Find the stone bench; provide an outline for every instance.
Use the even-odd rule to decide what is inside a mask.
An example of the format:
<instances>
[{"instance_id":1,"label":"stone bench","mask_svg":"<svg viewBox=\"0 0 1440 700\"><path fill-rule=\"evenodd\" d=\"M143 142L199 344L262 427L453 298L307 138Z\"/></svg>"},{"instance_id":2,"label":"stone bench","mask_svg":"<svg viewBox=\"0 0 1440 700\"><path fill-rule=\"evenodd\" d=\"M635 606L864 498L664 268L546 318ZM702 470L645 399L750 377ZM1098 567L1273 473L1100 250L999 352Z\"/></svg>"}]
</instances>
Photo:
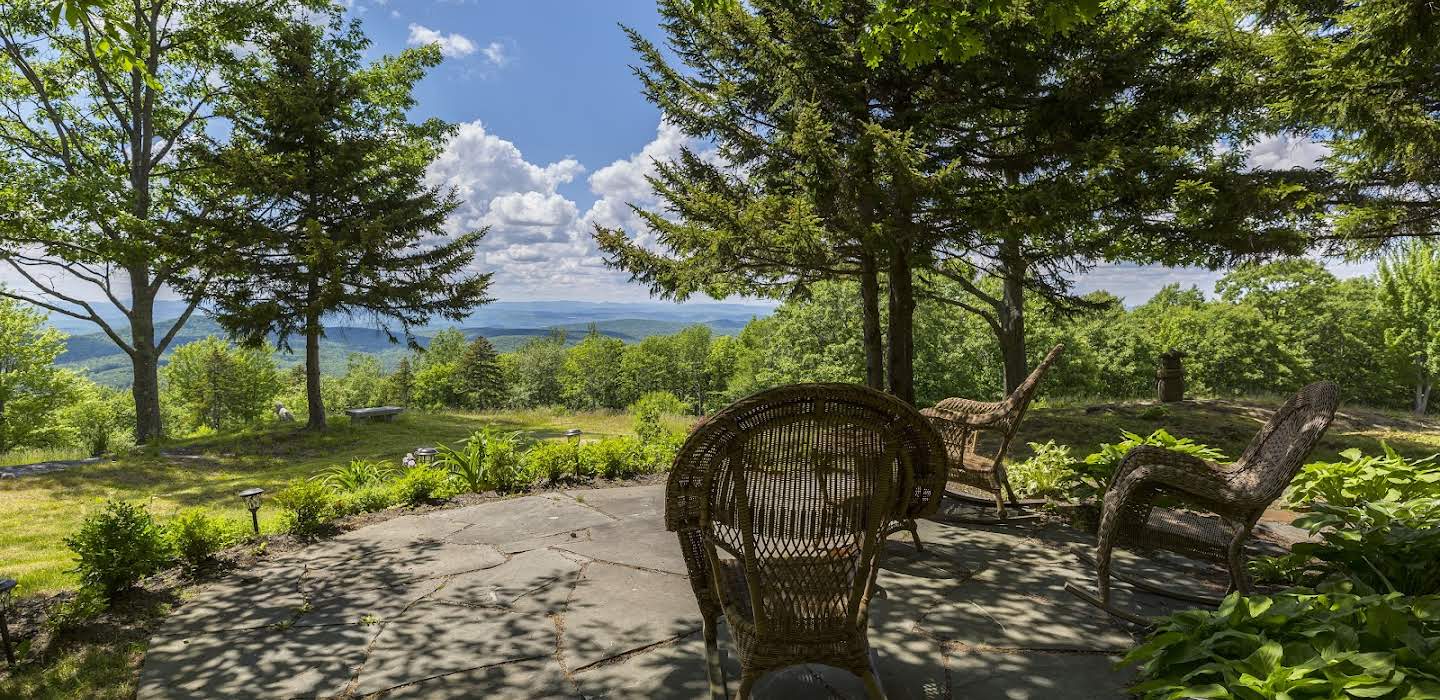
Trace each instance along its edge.
<instances>
[{"instance_id":1,"label":"stone bench","mask_svg":"<svg viewBox=\"0 0 1440 700\"><path fill-rule=\"evenodd\" d=\"M388 422L394 421L394 417L404 412L404 408L395 406L384 406L380 407L373 407L349 409L345 410L346 415L350 417L352 423L381 421Z\"/></svg>"}]
</instances>

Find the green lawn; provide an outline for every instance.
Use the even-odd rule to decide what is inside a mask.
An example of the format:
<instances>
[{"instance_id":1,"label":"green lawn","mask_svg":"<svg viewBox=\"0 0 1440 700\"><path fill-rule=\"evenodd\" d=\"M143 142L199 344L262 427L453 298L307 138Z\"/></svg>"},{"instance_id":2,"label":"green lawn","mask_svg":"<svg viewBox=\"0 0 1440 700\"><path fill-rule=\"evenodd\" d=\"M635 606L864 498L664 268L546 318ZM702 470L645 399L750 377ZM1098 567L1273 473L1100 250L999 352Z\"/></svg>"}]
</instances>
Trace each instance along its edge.
<instances>
[{"instance_id":1,"label":"green lawn","mask_svg":"<svg viewBox=\"0 0 1440 700\"><path fill-rule=\"evenodd\" d=\"M71 556L62 539L76 529L87 511L108 497L147 502L163 520L183 508L202 507L218 515L244 520L249 517L235 493L253 485L274 491L291 479L308 477L333 464L356 458L399 460L408 450L437 443L454 444L485 425L508 431L522 431L534 439L557 439L569 428L582 428L587 437L630 433L630 418L624 414L568 413L541 410L497 414L409 413L390 423L351 426L343 416L323 434L312 434L291 426L274 426L242 434L170 443L159 452L139 453L115 460L45 475L0 481L0 573L19 580L19 596L75 588ZM279 510L261 507L261 529L277 528ZM676 429L684 429L684 423L676 418Z\"/></svg>"},{"instance_id":2,"label":"green lawn","mask_svg":"<svg viewBox=\"0 0 1440 700\"><path fill-rule=\"evenodd\" d=\"M235 492L252 485L276 490L288 480L307 477L330 465L358 457L396 460L417 446L456 442L482 426L521 431L536 439L558 439L567 428L578 427L589 436L629 434L630 418L624 414L572 413L538 410L492 414L410 413L393 422L352 427L342 416L325 434L312 434L289 426L169 444L162 454L139 454L47 475L0 481L0 573L19 579L21 596L74 588L71 557L62 539L76 529L86 512L108 496L147 502L162 519L185 507L201 507L238 520L247 516ZM1145 433L1161 427L1216 447L1236 458L1279 400L1201 401L1158 407L1148 401L1032 408L1024 423L1011 458L1028 457L1026 442L1052 440L1073 446L1075 456L1085 456L1103 442L1116 442L1122 429ZM1380 438L1412 457L1440 452L1440 424L1415 420L1403 414L1346 407L1311 459L1332 459L1349 446L1377 452ZM262 508L262 529L278 527L278 508ZM686 425L677 418L674 427L682 430Z\"/></svg>"}]
</instances>

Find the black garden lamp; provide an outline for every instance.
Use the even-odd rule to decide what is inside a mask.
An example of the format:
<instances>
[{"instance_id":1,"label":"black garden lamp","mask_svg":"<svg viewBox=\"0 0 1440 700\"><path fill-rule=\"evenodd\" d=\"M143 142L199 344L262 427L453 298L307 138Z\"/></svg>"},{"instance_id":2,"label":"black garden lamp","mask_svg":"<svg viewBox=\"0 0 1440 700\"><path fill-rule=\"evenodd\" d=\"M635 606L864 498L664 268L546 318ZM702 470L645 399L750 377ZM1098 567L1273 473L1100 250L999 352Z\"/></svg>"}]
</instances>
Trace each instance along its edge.
<instances>
[{"instance_id":1,"label":"black garden lamp","mask_svg":"<svg viewBox=\"0 0 1440 700\"><path fill-rule=\"evenodd\" d=\"M573 428L565 431L564 435L571 444L574 451L574 473L577 478L580 476L580 455L579 451L580 437L583 431L577 428Z\"/></svg>"},{"instance_id":2,"label":"black garden lamp","mask_svg":"<svg viewBox=\"0 0 1440 700\"><path fill-rule=\"evenodd\" d=\"M7 616L12 591L17 586L17 581L13 579L0 579L0 646L4 646L4 652L8 665L13 668L16 663L9 636Z\"/></svg>"},{"instance_id":3,"label":"black garden lamp","mask_svg":"<svg viewBox=\"0 0 1440 700\"><path fill-rule=\"evenodd\" d=\"M251 488L240 492L238 495L244 502L252 517L252 527L256 535L260 534L258 523L258 513L261 503L262 496L266 491L261 488Z\"/></svg>"},{"instance_id":4,"label":"black garden lamp","mask_svg":"<svg viewBox=\"0 0 1440 700\"><path fill-rule=\"evenodd\" d=\"M422 447L417 449L413 452L417 466L428 466L433 463L438 453L438 449L431 447Z\"/></svg>"}]
</instances>

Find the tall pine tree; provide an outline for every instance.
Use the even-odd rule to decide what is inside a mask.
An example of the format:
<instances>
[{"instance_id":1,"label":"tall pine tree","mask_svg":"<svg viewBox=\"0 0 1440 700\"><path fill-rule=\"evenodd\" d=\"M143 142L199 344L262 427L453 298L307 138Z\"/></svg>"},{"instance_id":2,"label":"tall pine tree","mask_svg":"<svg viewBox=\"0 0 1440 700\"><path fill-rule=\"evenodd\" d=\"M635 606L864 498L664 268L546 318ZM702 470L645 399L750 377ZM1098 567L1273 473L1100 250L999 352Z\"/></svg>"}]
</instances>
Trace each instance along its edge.
<instances>
[{"instance_id":1,"label":"tall pine tree","mask_svg":"<svg viewBox=\"0 0 1440 700\"><path fill-rule=\"evenodd\" d=\"M219 321L229 332L256 344L273 335L285 349L293 335L304 338L309 429L326 426L320 381L320 343L327 317L360 315L373 319L388 331L396 323L414 346L410 329L439 316L455 320L485 301L490 275L467 271L484 230L445 238L444 221L457 205L454 194L424 184L426 167L439 155L453 128L435 119L416 124L408 120L414 86L441 58L437 47L415 48L364 66L361 55L370 45L355 22L343 27L337 19L327 28L300 23L289 26L265 47L250 69L227 77L232 89L227 114L235 124L229 146L201 150L214 182L203 223L217 228L231 245L230 253L210 262Z\"/></svg>"},{"instance_id":2,"label":"tall pine tree","mask_svg":"<svg viewBox=\"0 0 1440 700\"><path fill-rule=\"evenodd\" d=\"M458 384L464 407L473 410L483 410L496 408L501 405L506 395L506 387L497 352L491 342L483 336L478 336L468 344L457 366L455 380Z\"/></svg>"}]
</instances>

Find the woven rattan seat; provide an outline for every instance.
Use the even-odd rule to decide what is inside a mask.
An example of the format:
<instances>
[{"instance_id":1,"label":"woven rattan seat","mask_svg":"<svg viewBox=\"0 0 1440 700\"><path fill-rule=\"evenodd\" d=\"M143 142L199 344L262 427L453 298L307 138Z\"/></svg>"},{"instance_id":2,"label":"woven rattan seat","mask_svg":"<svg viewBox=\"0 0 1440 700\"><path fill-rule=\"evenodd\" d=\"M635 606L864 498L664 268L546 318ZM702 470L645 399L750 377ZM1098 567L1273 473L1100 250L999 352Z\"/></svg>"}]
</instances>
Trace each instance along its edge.
<instances>
[{"instance_id":1,"label":"woven rattan seat","mask_svg":"<svg viewBox=\"0 0 1440 700\"><path fill-rule=\"evenodd\" d=\"M998 402L983 402L959 398L948 398L922 412L936 427L945 443L950 487L961 497L968 490L978 491L993 499L998 517L1006 517L1006 496L1011 504L1018 507L1019 503L1009 482L1004 465L1011 443L1043 377L1064 349L1064 345L1056 345L1026 379L1005 400ZM995 444L981 444L981 438L988 435Z\"/></svg>"},{"instance_id":2,"label":"woven rattan seat","mask_svg":"<svg viewBox=\"0 0 1440 700\"><path fill-rule=\"evenodd\" d=\"M886 394L855 385L809 384L770 389L731 405L698 425L679 452L667 485L666 528L677 533L702 616L712 697L724 697L725 683L719 655L716 625L722 612L729 626L741 672L737 697L748 697L754 682L767 672L802 663L821 663L856 673L874 697L884 697L870 663L867 637L869 601L883 548L883 536L913 511L915 473L943 474L943 448L932 426L912 407Z\"/></svg>"},{"instance_id":3,"label":"woven rattan seat","mask_svg":"<svg viewBox=\"0 0 1440 700\"><path fill-rule=\"evenodd\" d=\"M1333 419L1338 403L1338 387L1327 381L1306 386L1284 404L1263 427L1234 465L1222 465L1158 447L1139 446L1131 450L1117 467L1104 498L1095 560L1098 578L1098 598L1071 586L1077 595L1120 615L1110 604L1110 571L1113 548L1120 542L1133 543L1142 549L1165 548L1196 556L1219 555L1228 568L1231 589L1246 594L1251 590L1245 568L1244 546L1261 514L1283 493ZM1202 519L1170 508L1156 514L1157 500L1166 504L1215 514L1219 519ZM1185 591L1176 591L1177 597L1193 597Z\"/></svg>"}]
</instances>

